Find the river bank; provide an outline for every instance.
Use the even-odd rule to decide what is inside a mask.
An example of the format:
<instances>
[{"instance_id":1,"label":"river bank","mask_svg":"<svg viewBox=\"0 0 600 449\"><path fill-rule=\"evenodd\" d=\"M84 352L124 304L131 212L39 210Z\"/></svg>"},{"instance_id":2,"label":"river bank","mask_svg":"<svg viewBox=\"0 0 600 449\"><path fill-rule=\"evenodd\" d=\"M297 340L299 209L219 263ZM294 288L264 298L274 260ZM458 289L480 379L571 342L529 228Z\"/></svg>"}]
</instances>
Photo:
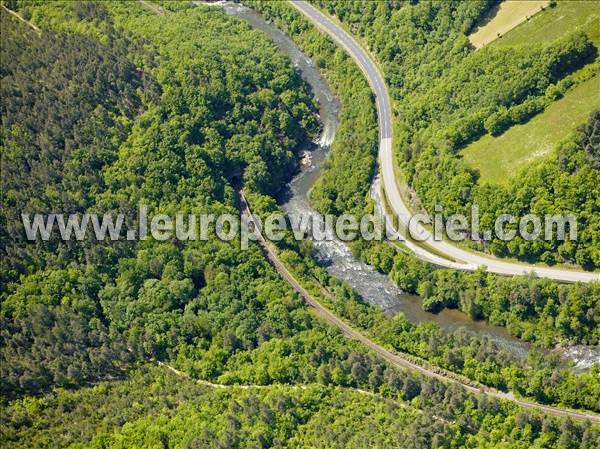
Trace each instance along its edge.
<instances>
[{"instance_id":1,"label":"river bank","mask_svg":"<svg viewBox=\"0 0 600 449\"><path fill-rule=\"evenodd\" d=\"M390 315L402 312L412 322L433 322L445 331L452 332L462 328L470 334L491 339L499 347L520 358L525 358L532 345L510 335L504 327L492 325L485 321L475 321L459 310L445 309L435 315L422 309L421 299L417 296L404 294L388 277L354 257L347 246L339 240L326 241L314 242L317 260L327 269L330 274L348 283L360 294L364 301L377 306ZM243 19L252 26L267 33L280 50L290 58L310 87L318 105L323 131L320 139L304 151L302 169L291 181L288 189L281 202L282 209L288 213L303 213L313 215L318 213L310 206L309 197L310 190L321 174L322 165L326 159L338 125L340 105L312 60L305 55L288 36L253 10L242 5L226 1L222 6L227 14ZM575 346L556 349L562 357L575 363L577 369L587 369L600 359L600 347Z\"/></svg>"}]
</instances>

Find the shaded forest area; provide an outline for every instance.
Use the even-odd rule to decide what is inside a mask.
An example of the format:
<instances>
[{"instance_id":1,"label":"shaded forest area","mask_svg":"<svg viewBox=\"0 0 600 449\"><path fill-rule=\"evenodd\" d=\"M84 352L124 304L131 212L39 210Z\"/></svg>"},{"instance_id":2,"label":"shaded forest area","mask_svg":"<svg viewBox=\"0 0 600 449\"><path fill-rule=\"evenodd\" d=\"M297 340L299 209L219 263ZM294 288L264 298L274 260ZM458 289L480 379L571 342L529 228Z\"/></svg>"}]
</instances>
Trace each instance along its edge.
<instances>
[{"instance_id":1,"label":"shaded forest area","mask_svg":"<svg viewBox=\"0 0 600 449\"><path fill-rule=\"evenodd\" d=\"M520 410L511 404L469 394L459 388L387 366L359 345L318 321L264 259L258 247L239 252L239 241L177 242L123 242L119 245L90 242L72 248L54 239L22 250L12 229L13 249L2 268L0 363L2 379L2 443L8 447L117 447L173 445L188 447L226 447L313 446L358 447L398 443L412 447L475 447L502 441L515 447L596 447L600 435L589 423L575 423ZM159 18L136 3L38 2L26 4L28 17L43 29L43 40L2 11L3 42L2 52L14 58L9 72L2 69L3 102L2 154L11 168L5 189L14 207L133 212L142 201L155 213L235 212L234 192L227 179L232 170L243 171L246 189L267 204L275 204L271 197L295 169L298 148L318 131L315 108L300 77L263 34L217 10L195 9ZM60 97L76 71L78 85L54 120L42 121L30 111L49 111L54 103L32 94L27 107L20 93L41 88L49 98ZM196 378L227 384L255 384L268 386L263 390L208 391L192 381ZM168 361L192 378L176 377L146 363L150 358ZM110 95L93 95L95 74L110 85ZM22 196L19 172L35 164L36 182L24 180ZM368 94L363 99L368 127L374 117ZM17 132L12 110L28 128ZM48 80L26 75L34 65ZM348 189L341 206L356 194ZM3 208L3 220L13 219L12 213ZM61 51L68 39L74 41L67 52ZM63 66L52 67L57 58Z\"/></svg>"}]
</instances>

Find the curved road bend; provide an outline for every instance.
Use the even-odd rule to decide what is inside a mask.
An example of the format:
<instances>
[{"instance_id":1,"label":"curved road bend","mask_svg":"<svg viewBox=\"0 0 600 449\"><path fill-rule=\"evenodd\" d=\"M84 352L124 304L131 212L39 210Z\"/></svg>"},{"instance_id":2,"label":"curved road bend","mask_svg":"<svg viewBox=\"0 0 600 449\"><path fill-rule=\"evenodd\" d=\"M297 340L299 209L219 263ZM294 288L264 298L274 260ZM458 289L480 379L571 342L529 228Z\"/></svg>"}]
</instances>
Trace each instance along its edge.
<instances>
[{"instance_id":1,"label":"curved road bend","mask_svg":"<svg viewBox=\"0 0 600 449\"><path fill-rule=\"evenodd\" d=\"M401 354L394 353L384 348L361 333L336 316L310 295L308 291L304 288L300 284L279 259L277 253L268 241L261 234L257 241L267 259L285 281L303 298L306 303L314 308L319 316L330 324L340 329L346 337L356 339L383 359L397 367L416 371L425 376L455 383L460 385L467 390L476 394L482 393L489 396L512 401L525 408L532 409L537 409L551 415L595 422L600 422L600 416L590 413L562 409L515 398L512 393L505 393L490 387L484 386L477 387L470 384L453 373L442 368L422 366L406 358ZM236 189L238 193L238 198L241 212L256 226L242 189Z\"/></svg>"},{"instance_id":2,"label":"curved road bend","mask_svg":"<svg viewBox=\"0 0 600 449\"><path fill-rule=\"evenodd\" d=\"M456 383L473 393L482 393L497 398L510 400L525 408L540 410L548 414L582 420L589 420L593 422L600 422L600 416L594 414L561 409L515 398L511 393L504 393L488 387L477 388L453 376L451 372L441 369L436 370L419 365L405 358L401 355L393 353L384 348L357 331L333 314L310 295L307 290L302 287L280 261L277 254L261 234L257 242L263 251L268 260L282 277L304 300L308 305L312 306L320 317L330 324L338 328L348 337L356 339L391 364L398 367L417 371L426 376ZM239 198L240 208L243 214L248 217L255 224L250 210L242 189L236 186ZM391 134L390 121L388 120L386 125ZM167 367L178 374L183 374L171 367ZM147 3L140 0L143 4L148 5Z\"/></svg>"},{"instance_id":3,"label":"curved road bend","mask_svg":"<svg viewBox=\"0 0 600 449\"><path fill-rule=\"evenodd\" d=\"M384 190L395 215L402 221L404 228L408 229L408 220L412 215L402 198L395 180L392 145L392 132L391 109L389 97L383 76L363 48L347 33L314 7L303 0L294 0L290 2L312 22L331 37L349 53L366 77L375 95L379 121L379 132L380 138L379 157ZM448 258L441 257L408 240L402 242L421 259L443 267L472 271L481 266L486 266L488 271L504 275L523 275L533 272L537 275L565 282L588 282L600 279L600 274L581 271L552 268L503 261L470 252L456 247L446 242L434 240L433 235L421 225L417 225L414 230L424 238L424 242L438 253Z\"/></svg>"}]
</instances>

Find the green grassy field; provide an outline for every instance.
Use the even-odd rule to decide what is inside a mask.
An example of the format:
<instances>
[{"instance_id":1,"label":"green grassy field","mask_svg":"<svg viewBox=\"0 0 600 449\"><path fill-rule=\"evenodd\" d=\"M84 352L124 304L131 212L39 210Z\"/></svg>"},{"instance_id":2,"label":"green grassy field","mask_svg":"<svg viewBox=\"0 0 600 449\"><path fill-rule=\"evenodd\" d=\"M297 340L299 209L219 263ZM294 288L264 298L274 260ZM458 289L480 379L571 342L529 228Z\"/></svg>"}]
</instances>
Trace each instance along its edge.
<instances>
[{"instance_id":1,"label":"green grassy field","mask_svg":"<svg viewBox=\"0 0 600 449\"><path fill-rule=\"evenodd\" d=\"M553 8L548 8L532 17L527 21L522 23L500 38L495 40L491 45L498 46L510 46L524 44L529 44L533 42L549 42L577 29L584 30L594 42L596 46L600 48L600 1L578 1L561 1Z\"/></svg>"},{"instance_id":2,"label":"green grassy field","mask_svg":"<svg viewBox=\"0 0 600 449\"><path fill-rule=\"evenodd\" d=\"M600 108L600 77L596 76L569 91L565 96L548 107L543 113L539 114L523 125L515 125L498 137L487 135L466 147L462 152L464 158L473 167L479 169L481 176L481 181L502 184L507 182L510 177L515 175L524 165L549 154L557 143L565 138L580 125L586 121L592 110Z\"/></svg>"},{"instance_id":3,"label":"green grassy field","mask_svg":"<svg viewBox=\"0 0 600 449\"><path fill-rule=\"evenodd\" d=\"M474 33L469 36L469 39L475 48L480 48L490 43L498 38L498 35L503 35L508 32L529 17L541 12L542 8L547 6L549 2L546 0L530 0L526 1L505 1L500 4L493 18L487 23L477 29Z\"/></svg>"}]
</instances>

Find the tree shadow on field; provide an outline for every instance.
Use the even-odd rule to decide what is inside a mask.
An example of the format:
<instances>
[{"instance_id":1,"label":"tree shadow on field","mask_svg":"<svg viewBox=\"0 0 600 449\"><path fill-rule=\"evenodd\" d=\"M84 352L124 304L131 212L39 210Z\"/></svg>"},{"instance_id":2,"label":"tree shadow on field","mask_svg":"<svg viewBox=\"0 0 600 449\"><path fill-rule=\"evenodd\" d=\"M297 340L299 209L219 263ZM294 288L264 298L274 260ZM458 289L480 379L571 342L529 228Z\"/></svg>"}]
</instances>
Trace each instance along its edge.
<instances>
[{"instance_id":1,"label":"tree shadow on field","mask_svg":"<svg viewBox=\"0 0 600 449\"><path fill-rule=\"evenodd\" d=\"M476 32L481 28L485 27L497 14L500 8L502 2L501 0L497 0L487 11L480 19L476 22L468 33L468 34L472 34Z\"/></svg>"}]
</instances>

